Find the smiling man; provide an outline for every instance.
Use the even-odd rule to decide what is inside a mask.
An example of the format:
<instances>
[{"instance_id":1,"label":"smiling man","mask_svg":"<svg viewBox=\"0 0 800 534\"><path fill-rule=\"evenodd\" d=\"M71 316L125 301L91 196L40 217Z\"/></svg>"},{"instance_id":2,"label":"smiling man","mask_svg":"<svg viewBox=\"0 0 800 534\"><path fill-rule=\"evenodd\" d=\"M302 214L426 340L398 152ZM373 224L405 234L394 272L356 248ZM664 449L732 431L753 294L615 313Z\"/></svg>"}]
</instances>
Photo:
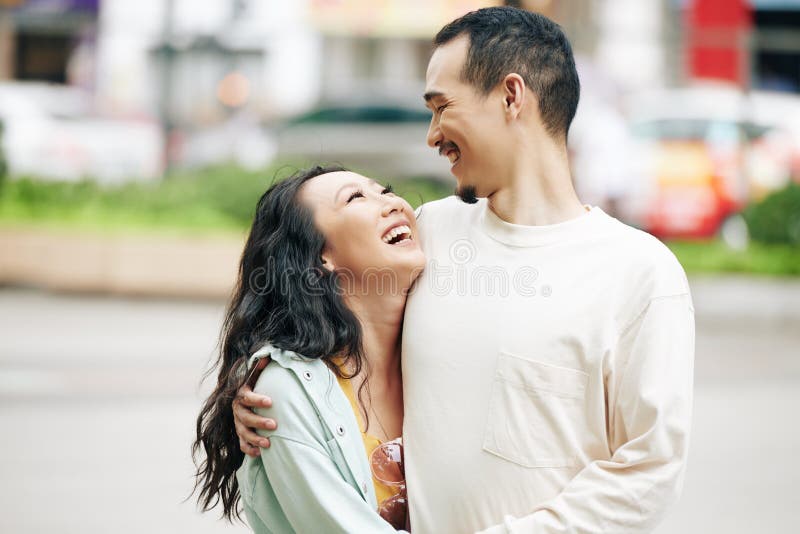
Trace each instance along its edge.
<instances>
[{"instance_id":1,"label":"smiling man","mask_svg":"<svg viewBox=\"0 0 800 534\"><path fill-rule=\"evenodd\" d=\"M694 351L694 311L684 271L660 241L578 201L572 184L565 140L579 100L579 84L570 45L558 26L543 16L512 8L497 7L472 12L444 27L437 35L426 78L425 102L433 113L427 143L449 159L458 184L457 196L423 205L418 222L420 241L429 261L406 305L402 345L405 418L403 433L412 530L415 534L476 532L505 533L619 533L651 531L680 493L688 446ZM259 439L243 427L256 421L236 404L242 440ZM246 394L246 406L260 401Z\"/></svg>"}]
</instances>

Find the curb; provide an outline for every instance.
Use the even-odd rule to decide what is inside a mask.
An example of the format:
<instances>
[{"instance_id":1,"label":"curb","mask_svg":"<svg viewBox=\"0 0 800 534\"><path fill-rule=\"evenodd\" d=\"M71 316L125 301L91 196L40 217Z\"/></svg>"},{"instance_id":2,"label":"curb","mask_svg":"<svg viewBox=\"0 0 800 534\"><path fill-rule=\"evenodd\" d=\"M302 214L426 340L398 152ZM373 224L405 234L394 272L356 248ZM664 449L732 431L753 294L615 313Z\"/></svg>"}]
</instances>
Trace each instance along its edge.
<instances>
[{"instance_id":1,"label":"curb","mask_svg":"<svg viewBox=\"0 0 800 534\"><path fill-rule=\"evenodd\" d=\"M101 236L41 229L0 229L0 285L31 286L62 292L99 293L136 296L227 299L235 282L239 260L245 237L217 237L130 236L126 235ZM698 321L713 324L719 322L742 321L765 325L787 324L800 325L800 278L770 278L735 275L696 275L689 278Z\"/></svg>"},{"instance_id":2,"label":"curb","mask_svg":"<svg viewBox=\"0 0 800 534\"><path fill-rule=\"evenodd\" d=\"M228 238L148 236L101 236L33 229L0 229L0 285L34 286L54 291L104 293L139 296L184 297L227 299L234 283L244 239Z\"/></svg>"}]
</instances>

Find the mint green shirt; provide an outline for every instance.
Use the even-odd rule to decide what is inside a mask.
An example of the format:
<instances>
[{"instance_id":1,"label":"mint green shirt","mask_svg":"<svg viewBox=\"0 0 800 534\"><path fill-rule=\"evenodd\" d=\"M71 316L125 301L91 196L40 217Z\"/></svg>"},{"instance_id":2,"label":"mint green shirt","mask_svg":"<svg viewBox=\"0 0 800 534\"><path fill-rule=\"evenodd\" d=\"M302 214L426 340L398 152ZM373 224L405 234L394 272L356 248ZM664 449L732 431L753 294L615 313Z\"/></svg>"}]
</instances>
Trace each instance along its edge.
<instances>
[{"instance_id":1,"label":"mint green shirt","mask_svg":"<svg viewBox=\"0 0 800 534\"><path fill-rule=\"evenodd\" d=\"M307 358L268 345L251 356L249 366L264 357L270 356L272 362L264 369L254 387L255 392L268 395L274 399L273 407L256 409L257 414L278 420L278 428L272 431L258 430L259 434L270 438L271 448L262 450L259 458L246 457L237 474L244 511L251 527L256 534L313 533L395 533L394 529L378 515L375 493L367 457L359 427L350 404L331 370L320 360Z\"/></svg>"}]
</instances>

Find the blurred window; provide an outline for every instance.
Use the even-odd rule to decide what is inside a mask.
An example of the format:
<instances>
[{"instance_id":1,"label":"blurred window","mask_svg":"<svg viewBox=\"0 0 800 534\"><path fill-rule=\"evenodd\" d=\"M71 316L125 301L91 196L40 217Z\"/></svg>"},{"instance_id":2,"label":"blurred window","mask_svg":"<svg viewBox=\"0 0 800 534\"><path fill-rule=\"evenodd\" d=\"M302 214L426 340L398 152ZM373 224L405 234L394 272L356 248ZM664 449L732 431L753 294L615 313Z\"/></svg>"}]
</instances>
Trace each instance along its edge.
<instances>
[{"instance_id":1,"label":"blurred window","mask_svg":"<svg viewBox=\"0 0 800 534\"><path fill-rule=\"evenodd\" d=\"M726 146L733 146L737 145L742 141L743 131L742 125L727 121L711 121L708 125L705 140L708 144L719 147Z\"/></svg>"},{"instance_id":2,"label":"blurred window","mask_svg":"<svg viewBox=\"0 0 800 534\"><path fill-rule=\"evenodd\" d=\"M58 83L65 83L67 78L66 73L69 56L72 50L72 37L57 35L47 35L28 33L18 33L16 37L16 67L15 78L21 80L37 80Z\"/></svg>"},{"instance_id":3,"label":"blurred window","mask_svg":"<svg viewBox=\"0 0 800 534\"><path fill-rule=\"evenodd\" d=\"M754 15L755 30L753 34L753 48L752 52L754 61L754 86L761 89L794 93L800 90L800 11L796 2L784 1L773 1L771 8L766 9L765 5L755 6Z\"/></svg>"},{"instance_id":4,"label":"blurred window","mask_svg":"<svg viewBox=\"0 0 800 534\"><path fill-rule=\"evenodd\" d=\"M426 77L428 63L433 52L433 45L431 39L423 39L415 42L414 45L416 57L416 68L417 66L416 74L419 80L424 81Z\"/></svg>"},{"instance_id":5,"label":"blurred window","mask_svg":"<svg viewBox=\"0 0 800 534\"><path fill-rule=\"evenodd\" d=\"M634 135L641 138L655 140L703 140L706 136L709 121L701 120L684 120L666 119L639 123L634 125L633 130Z\"/></svg>"},{"instance_id":6,"label":"blurred window","mask_svg":"<svg viewBox=\"0 0 800 534\"><path fill-rule=\"evenodd\" d=\"M743 125L744 134L749 141L753 141L759 139L764 136L772 130L772 128L766 126L753 124L754 123L747 123Z\"/></svg>"},{"instance_id":7,"label":"blurred window","mask_svg":"<svg viewBox=\"0 0 800 534\"><path fill-rule=\"evenodd\" d=\"M379 43L377 39L373 38L358 38L353 40L354 68L354 78L362 80L370 80L377 77L380 69L379 60Z\"/></svg>"}]
</instances>

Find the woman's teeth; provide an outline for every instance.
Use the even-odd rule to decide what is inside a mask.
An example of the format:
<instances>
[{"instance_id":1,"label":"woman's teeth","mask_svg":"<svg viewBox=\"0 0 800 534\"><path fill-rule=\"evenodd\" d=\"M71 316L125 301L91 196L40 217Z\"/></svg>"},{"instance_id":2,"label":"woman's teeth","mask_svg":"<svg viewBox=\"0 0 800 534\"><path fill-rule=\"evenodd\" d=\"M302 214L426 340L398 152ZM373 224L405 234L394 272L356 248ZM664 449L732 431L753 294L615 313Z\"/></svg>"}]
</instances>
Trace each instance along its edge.
<instances>
[{"instance_id":1,"label":"woman's teeth","mask_svg":"<svg viewBox=\"0 0 800 534\"><path fill-rule=\"evenodd\" d=\"M403 239L410 238L410 228L406 225L400 225L392 229L383 236L382 240L388 244L395 240L398 236L402 236Z\"/></svg>"}]
</instances>

